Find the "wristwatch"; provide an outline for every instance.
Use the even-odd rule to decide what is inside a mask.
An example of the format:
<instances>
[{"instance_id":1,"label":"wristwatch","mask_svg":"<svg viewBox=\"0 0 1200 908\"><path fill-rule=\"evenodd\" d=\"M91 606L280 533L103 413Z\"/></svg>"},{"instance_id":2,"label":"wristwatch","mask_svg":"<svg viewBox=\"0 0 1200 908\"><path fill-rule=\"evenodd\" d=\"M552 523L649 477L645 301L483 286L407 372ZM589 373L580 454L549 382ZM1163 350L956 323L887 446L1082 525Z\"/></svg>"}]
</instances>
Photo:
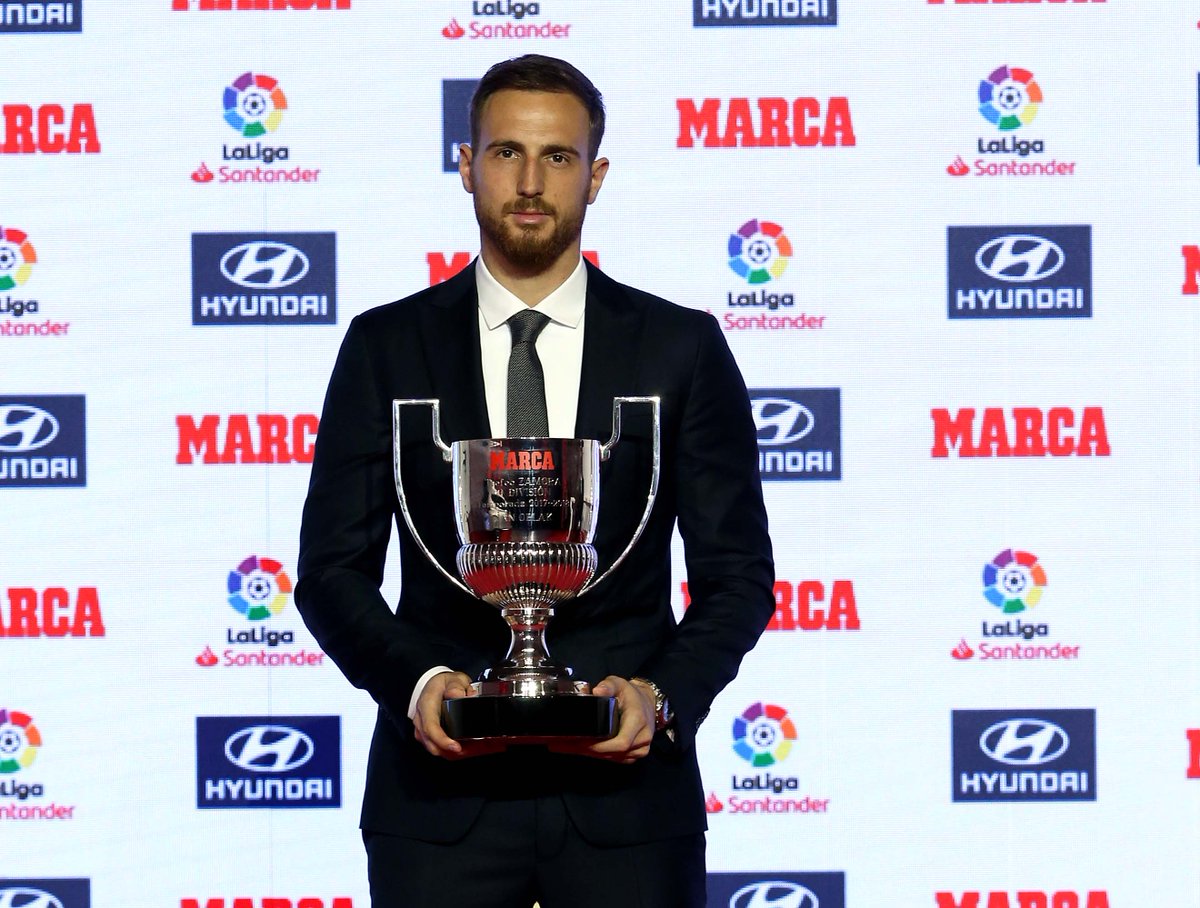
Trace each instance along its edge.
<instances>
[{"instance_id":1,"label":"wristwatch","mask_svg":"<svg viewBox=\"0 0 1200 908\"><path fill-rule=\"evenodd\" d=\"M630 678L631 682L640 682L650 688L654 695L655 705L655 730L661 730L669 727L673 724L675 716L668 698L661 688L655 682L643 677Z\"/></svg>"}]
</instances>

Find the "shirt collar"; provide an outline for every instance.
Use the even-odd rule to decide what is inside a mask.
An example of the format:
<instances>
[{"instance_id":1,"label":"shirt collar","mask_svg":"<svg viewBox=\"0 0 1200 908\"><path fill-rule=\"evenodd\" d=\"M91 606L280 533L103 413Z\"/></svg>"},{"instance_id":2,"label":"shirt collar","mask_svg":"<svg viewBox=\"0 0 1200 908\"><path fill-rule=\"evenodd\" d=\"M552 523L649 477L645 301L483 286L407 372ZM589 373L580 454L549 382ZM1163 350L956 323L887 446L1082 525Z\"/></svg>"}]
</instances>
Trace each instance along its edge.
<instances>
[{"instance_id":1,"label":"shirt collar","mask_svg":"<svg viewBox=\"0 0 1200 908\"><path fill-rule=\"evenodd\" d=\"M537 311L543 313L552 321L569 328L577 328L583 318L586 298L587 276L586 268L581 257L575 270L553 291L536 306ZM481 256L476 259L476 280L479 309L489 330L494 330L503 324L514 314L530 307L501 285L489 272Z\"/></svg>"}]
</instances>

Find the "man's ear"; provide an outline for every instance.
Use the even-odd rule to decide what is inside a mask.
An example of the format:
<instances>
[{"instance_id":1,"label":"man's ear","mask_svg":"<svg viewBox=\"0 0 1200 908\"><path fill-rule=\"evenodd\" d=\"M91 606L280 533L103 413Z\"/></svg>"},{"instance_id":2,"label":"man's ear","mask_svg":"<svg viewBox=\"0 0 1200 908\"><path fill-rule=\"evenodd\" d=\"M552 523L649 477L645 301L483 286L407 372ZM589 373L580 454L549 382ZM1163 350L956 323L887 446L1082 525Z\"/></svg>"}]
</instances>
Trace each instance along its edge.
<instances>
[{"instance_id":1,"label":"man's ear","mask_svg":"<svg viewBox=\"0 0 1200 908\"><path fill-rule=\"evenodd\" d=\"M460 176L464 189L469 193L473 193L474 189L471 171L471 164L473 157L473 151L470 145L466 143L460 143L458 147L459 151L458 167Z\"/></svg>"}]
</instances>

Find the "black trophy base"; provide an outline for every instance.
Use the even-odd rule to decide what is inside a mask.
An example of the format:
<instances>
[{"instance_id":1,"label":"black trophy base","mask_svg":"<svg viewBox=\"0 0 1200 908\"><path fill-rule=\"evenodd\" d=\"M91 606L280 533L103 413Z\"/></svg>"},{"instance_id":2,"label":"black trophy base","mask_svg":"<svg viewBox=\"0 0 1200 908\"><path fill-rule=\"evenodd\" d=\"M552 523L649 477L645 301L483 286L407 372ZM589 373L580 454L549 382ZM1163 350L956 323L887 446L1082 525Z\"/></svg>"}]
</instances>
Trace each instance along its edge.
<instances>
[{"instance_id":1,"label":"black trophy base","mask_svg":"<svg viewBox=\"0 0 1200 908\"><path fill-rule=\"evenodd\" d=\"M540 697L525 697L480 695L444 701L442 708L442 724L451 738L458 740L483 739L508 739L515 743L542 743L565 738L576 740L602 740L615 736L617 721L616 698L587 695L556 695Z\"/></svg>"}]
</instances>

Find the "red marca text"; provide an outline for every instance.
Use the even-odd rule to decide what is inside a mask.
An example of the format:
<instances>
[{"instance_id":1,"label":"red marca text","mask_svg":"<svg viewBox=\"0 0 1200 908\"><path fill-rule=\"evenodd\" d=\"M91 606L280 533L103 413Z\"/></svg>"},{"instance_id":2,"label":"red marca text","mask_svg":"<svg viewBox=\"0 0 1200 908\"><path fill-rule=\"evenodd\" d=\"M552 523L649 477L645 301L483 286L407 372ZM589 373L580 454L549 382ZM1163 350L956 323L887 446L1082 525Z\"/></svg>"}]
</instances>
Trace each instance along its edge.
<instances>
[{"instance_id":1,"label":"red marca text","mask_svg":"<svg viewBox=\"0 0 1200 908\"><path fill-rule=\"evenodd\" d=\"M936 908L1111 908L1106 891L1094 891L1083 894L1067 891L1053 892L1023 891L1010 894L1005 892L993 892L989 893L969 892L957 898L952 893L942 892L936 894Z\"/></svg>"},{"instance_id":2,"label":"red marca text","mask_svg":"<svg viewBox=\"0 0 1200 908\"><path fill-rule=\"evenodd\" d=\"M0 637L98 637L106 635L96 587L81 587L73 596L67 588L50 587L40 591L30 587L16 587L7 589L7 621L4 610L0 607Z\"/></svg>"},{"instance_id":3,"label":"red marca text","mask_svg":"<svg viewBox=\"0 0 1200 908\"><path fill-rule=\"evenodd\" d=\"M767 97L756 100L757 117L748 98L731 98L725 107L720 99L706 98L699 105L692 99L681 98L676 101L679 118L678 148L692 148L698 138L704 147L854 146L856 142L848 99L844 97L831 97L823 107L821 100L813 97L800 97L792 101L779 97Z\"/></svg>"},{"instance_id":4,"label":"red marca text","mask_svg":"<svg viewBox=\"0 0 1200 908\"><path fill-rule=\"evenodd\" d=\"M173 0L172 9L177 11L198 10L346 10L351 9L351 0Z\"/></svg>"},{"instance_id":5,"label":"red marca text","mask_svg":"<svg viewBox=\"0 0 1200 908\"><path fill-rule=\"evenodd\" d=\"M470 264L472 257L471 253L465 252L454 252L448 260L442 252L432 252L425 254L429 271L429 285L433 286L451 278L457 274ZM599 268L598 252L594 251L582 251L583 257Z\"/></svg>"},{"instance_id":6,"label":"red marca text","mask_svg":"<svg viewBox=\"0 0 1200 908\"><path fill-rule=\"evenodd\" d=\"M1056 4L1075 3L1104 3L1108 0L926 0L929 5L942 5L949 3L956 5L970 5L1016 3L1040 3L1044 2Z\"/></svg>"},{"instance_id":7,"label":"red marca text","mask_svg":"<svg viewBox=\"0 0 1200 908\"><path fill-rule=\"evenodd\" d=\"M229 908L325 908L325 901L319 898L302 898L294 900L286 898L264 898L258 899L245 897L228 899ZM226 908L227 900L222 898L210 898L203 902L194 898L182 898L180 908ZM329 908L353 908L352 898L348 897L338 897L330 900Z\"/></svg>"},{"instance_id":8,"label":"red marca text","mask_svg":"<svg viewBox=\"0 0 1200 908\"><path fill-rule=\"evenodd\" d=\"M311 463L313 458L313 439L317 433L319 418L311 413L291 417L278 414L262 414L255 416L252 429L251 416L240 414L230 415L223 421L220 415L206 414L197 421L192 415L176 416L178 435L177 464L192 464L197 456L206 464L264 464Z\"/></svg>"},{"instance_id":9,"label":"red marca text","mask_svg":"<svg viewBox=\"0 0 1200 908\"><path fill-rule=\"evenodd\" d=\"M774 587L776 610L765 630L774 631L859 630L861 627L852 580L833 580L827 592L825 584L817 580L806 580L795 584L785 580L776 580ZM688 585L685 581L681 585L685 608L691 604Z\"/></svg>"},{"instance_id":10,"label":"red marca text","mask_svg":"<svg viewBox=\"0 0 1200 908\"><path fill-rule=\"evenodd\" d=\"M1190 750L1190 758L1187 778L1192 779L1200 779L1200 728L1187 730L1187 734Z\"/></svg>"},{"instance_id":11,"label":"red marca text","mask_svg":"<svg viewBox=\"0 0 1200 908\"><path fill-rule=\"evenodd\" d=\"M490 456L489 463L489 470L552 470L556 467L552 450L523 450L519 451L493 451Z\"/></svg>"},{"instance_id":12,"label":"red marca text","mask_svg":"<svg viewBox=\"0 0 1200 908\"><path fill-rule=\"evenodd\" d=\"M962 457L1110 456L1111 452L1102 407L1084 407L1078 419L1071 408L1057 407L1044 411L1040 408L1014 407L1010 414L1002 408L985 408L977 422L975 408L962 408L952 415L948 409L936 408L931 411L934 433L932 456L945 458L953 452Z\"/></svg>"},{"instance_id":13,"label":"red marca text","mask_svg":"<svg viewBox=\"0 0 1200 908\"><path fill-rule=\"evenodd\" d=\"M1200 251L1200 247L1194 245L1182 246L1182 253L1184 257L1185 278L1181 293L1187 295L1197 295L1200 291Z\"/></svg>"},{"instance_id":14,"label":"red marca text","mask_svg":"<svg viewBox=\"0 0 1200 908\"><path fill-rule=\"evenodd\" d=\"M3 144L0 144L0 153L10 154L59 153L79 154L100 152L101 146L98 136L92 104L74 104L69 112L60 104L47 104L36 107L24 104L4 104L1 109L4 123Z\"/></svg>"}]
</instances>

